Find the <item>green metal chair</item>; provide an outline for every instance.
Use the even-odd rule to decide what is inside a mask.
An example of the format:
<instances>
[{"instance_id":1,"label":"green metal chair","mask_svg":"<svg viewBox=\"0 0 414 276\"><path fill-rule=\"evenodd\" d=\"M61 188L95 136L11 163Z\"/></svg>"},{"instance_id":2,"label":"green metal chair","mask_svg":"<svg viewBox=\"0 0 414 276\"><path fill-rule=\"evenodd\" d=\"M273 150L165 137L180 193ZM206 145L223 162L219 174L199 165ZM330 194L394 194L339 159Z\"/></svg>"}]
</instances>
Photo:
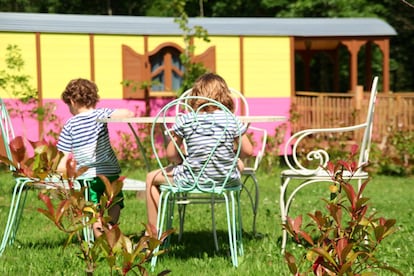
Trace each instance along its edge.
<instances>
[{"instance_id":1,"label":"green metal chair","mask_svg":"<svg viewBox=\"0 0 414 276\"><path fill-rule=\"evenodd\" d=\"M159 238L165 229L171 229L172 225L175 204L202 203L208 203L214 205L216 200L224 199L226 212L230 253L233 266L238 267L238 254L243 255L242 234L242 226L240 208L240 193L242 189L242 184L236 168L241 144L241 135L233 136L241 133L242 124L238 124L235 115L220 103L208 98L201 97L187 96L184 101L180 98L173 101L163 107L156 116L151 129L152 148L156 159L168 183L160 186L161 196L160 194L157 223ZM206 144L202 144L202 156L198 156L198 162L186 157L200 152L188 152L178 145L174 144L183 161L183 166L190 177L182 178L177 181L173 181L167 177L165 157L163 158L164 149L157 141L155 136L156 130L161 124L165 130L171 130L165 132L171 140L173 134L170 124L166 123L165 118L176 113L177 106L186 111L176 114L176 121L185 120L188 129L192 129L191 134L187 134L186 147L191 150L202 139L210 139L208 146L208 155L205 150ZM217 162L224 145L229 143L222 143L227 139L240 139L232 160L222 160L217 167ZM191 99L205 100L205 103L196 110L192 109L187 102ZM203 112L203 108L213 105L217 112L221 112L221 117L217 117L208 112ZM220 167L221 175L212 177L209 173L212 168ZM212 213L213 234L215 235L214 207ZM151 263L152 267L156 266L157 256L154 256ZM194 143L195 135L198 140ZM218 242L215 240L216 248Z\"/></svg>"},{"instance_id":2,"label":"green metal chair","mask_svg":"<svg viewBox=\"0 0 414 276\"><path fill-rule=\"evenodd\" d=\"M246 165L243 171L241 171L242 177L242 193L246 193L251 206L253 216L252 231L254 236L256 233L256 222L258 210L259 196L259 184L256 175L257 170L263 157L267 140L267 131L261 128L250 126L246 124L246 128L248 127L249 132L262 136L260 142L257 146L257 150L254 158L248 158L244 161ZM234 103L234 107L233 114L247 116L249 115L249 106L247 100L241 92L233 88L229 88L230 93ZM179 207L180 228L179 229L179 240L181 240L184 227L186 203L187 201L183 200ZM191 93L192 89L190 88L181 94L180 99L185 101L186 97ZM179 105L176 105L176 115L183 111L183 106ZM216 250L218 250L217 236L214 235L214 239L216 246ZM212 204L212 215L214 215L214 204ZM223 202L223 200L215 200L215 203ZM253 185L249 185L250 179L253 183ZM210 202L206 201L203 203L209 204ZM216 229L213 228L214 234Z\"/></svg>"},{"instance_id":3,"label":"green metal chair","mask_svg":"<svg viewBox=\"0 0 414 276\"><path fill-rule=\"evenodd\" d=\"M15 182L8 216L3 235L0 247L0 256L2 255L8 245L12 245L14 243L22 216L27 196L27 191L32 188L55 188L59 185L66 185L60 181L49 180L49 182L43 182L40 184L31 178L25 177L14 177ZM0 118L1 140L0 154L6 157L10 160L13 160L13 158L9 144L11 140L15 137L14 131L12 125L7 108L2 99L0 99ZM92 230L88 227L84 227L83 232L85 240L92 242L94 238ZM77 181L82 179L80 178L75 181L75 189L80 189L81 185L79 181ZM89 179L85 178L82 185L88 185ZM85 198L88 198L88 189L85 189ZM12 165L10 168L11 174L15 169Z\"/></svg>"},{"instance_id":4,"label":"green metal chair","mask_svg":"<svg viewBox=\"0 0 414 276\"><path fill-rule=\"evenodd\" d=\"M23 207L25 203L26 197L25 193L22 199L22 193L26 191L26 185L33 182L30 178L20 177L16 177L12 197L9 213L2 240L0 247L0 256L2 255L7 245L13 244L16 236L22 214ZM2 144L1 149L2 149L1 154L5 156L10 160L13 160L12 154L9 146L9 142L14 138L14 132L11 121L9 116L8 111L2 99L0 99L0 123ZM12 172L15 168L11 166L10 169Z\"/></svg>"}]
</instances>

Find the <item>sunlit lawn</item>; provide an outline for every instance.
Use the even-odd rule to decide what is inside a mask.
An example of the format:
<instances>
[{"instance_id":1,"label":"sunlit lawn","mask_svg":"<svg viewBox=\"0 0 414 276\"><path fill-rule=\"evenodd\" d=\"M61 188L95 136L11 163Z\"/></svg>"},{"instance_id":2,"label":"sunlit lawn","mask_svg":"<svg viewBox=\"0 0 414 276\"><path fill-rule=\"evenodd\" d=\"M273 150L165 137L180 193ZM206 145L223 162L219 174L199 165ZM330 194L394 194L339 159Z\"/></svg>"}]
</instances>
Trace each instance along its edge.
<instances>
[{"instance_id":1,"label":"sunlit lawn","mask_svg":"<svg viewBox=\"0 0 414 276\"><path fill-rule=\"evenodd\" d=\"M220 252L215 252L211 230L211 219L208 206L202 205L192 205L188 208L183 239L181 243L177 243L177 235L173 236L170 252L160 257L154 275L165 269L170 269L173 275L290 275L280 252L280 240L281 232L279 212L279 167L271 173L263 172L259 173L260 187L260 202L256 236L252 236L252 219L250 207L247 203L247 198L243 194L244 256L239 258L240 266L236 269L232 267L228 252L224 208L223 204L217 207L217 215ZM55 226L35 210L42 205L36 197L37 192L30 191L20 228L14 245L8 247L0 260L0 275L84 275L84 266L81 260L76 257L77 249L76 244L72 244L63 251L62 249L66 236L57 230ZM414 275L414 251L411 246L414 240L413 201L413 193L414 178L375 176L368 185L365 195L370 198L370 204L380 216L397 219L398 231L383 242L378 258L401 270L406 275ZM145 201L129 191L126 196L126 206L122 213L121 228L125 234L139 234L143 229L141 222L146 222ZM308 186L297 196L292 206L290 215L305 214L323 206L321 199L329 194L326 184ZM1 236L6 223L13 182L8 173L2 172L0 176L0 216ZM109 275L109 269L105 263L100 263L94 275ZM300 249L290 241L287 246L289 251L298 253ZM143 172L125 173L132 178L143 178ZM378 275L391 275L388 271Z\"/></svg>"}]
</instances>

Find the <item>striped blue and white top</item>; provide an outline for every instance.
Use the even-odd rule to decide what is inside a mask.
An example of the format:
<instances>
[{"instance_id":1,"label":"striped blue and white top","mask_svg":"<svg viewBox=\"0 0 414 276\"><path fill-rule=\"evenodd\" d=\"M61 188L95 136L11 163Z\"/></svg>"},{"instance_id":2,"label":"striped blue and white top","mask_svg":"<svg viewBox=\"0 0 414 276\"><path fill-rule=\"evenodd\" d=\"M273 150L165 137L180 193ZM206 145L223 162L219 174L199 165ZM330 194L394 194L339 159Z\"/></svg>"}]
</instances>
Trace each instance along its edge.
<instances>
[{"instance_id":1,"label":"striped blue and white top","mask_svg":"<svg viewBox=\"0 0 414 276\"><path fill-rule=\"evenodd\" d=\"M106 123L97 122L97 119L108 118L115 110L106 108L100 108L75 115L66 122L60 134L57 147L61 152L72 153L74 158L77 162L77 168L86 166L90 168L82 176L94 177L100 174L108 176L115 175L119 175L121 170L118 161L110 143L109 135Z\"/></svg>"},{"instance_id":2,"label":"striped blue and white top","mask_svg":"<svg viewBox=\"0 0 414 276\"><path fill-rule=\"evenodd\" d=\"M237 118L226 113L222 110L217 110L211 113L188 113L180 117L173 126L172 129L176 134L185 140L187 148L187 156L183 164L176 166L173 173L175 183L182 183L192 179L191 170L196 176L201 171L213 149L217 146L211 160L207 165L200 179L206 183L212 180L219 186L224 179L230 172L235 159L234 146L234 140L242 135L247 130L245 125ZM239 179L240 175L236 168L233 168L230 179Z\"/></svg>"}]
</instances>

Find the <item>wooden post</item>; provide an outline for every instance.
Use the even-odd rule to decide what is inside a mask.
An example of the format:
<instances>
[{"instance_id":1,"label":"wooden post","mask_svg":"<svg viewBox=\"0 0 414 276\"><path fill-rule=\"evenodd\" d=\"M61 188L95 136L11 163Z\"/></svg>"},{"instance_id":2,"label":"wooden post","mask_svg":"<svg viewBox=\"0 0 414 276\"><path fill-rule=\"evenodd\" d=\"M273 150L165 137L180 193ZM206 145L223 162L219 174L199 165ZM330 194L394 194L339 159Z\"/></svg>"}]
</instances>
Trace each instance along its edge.
<instances>
[{"instance_id":1,"label":"wooden post","mask_svg":"<svg viewBox=\"0 0 414 276\"><path fill-rule=\"evenodd\" d=\"M359 85L356 86L355 95L355 107L357 111L360 111L362 106L363 96L364 92L363 91L363 86Z\"/></svg>"},{"instance_id":2,"label":"wooden post","mask_svg":"<svg viewBox=\"0 0 414 276\"><path fill-rule=\"evenodd\" d=\"M364 95L363 86L359 85L357 85L355 91L355 105L356 113L355 111L356 116L355 120L355 124L357 124L361 123L364 119L364 116L367 114L362 114L362 110L363 100ZM359 132L360 131L355 131L354 134L354 141L360 141L360 140L362 137L363 133Z\"/></svg>"}]
</instances>

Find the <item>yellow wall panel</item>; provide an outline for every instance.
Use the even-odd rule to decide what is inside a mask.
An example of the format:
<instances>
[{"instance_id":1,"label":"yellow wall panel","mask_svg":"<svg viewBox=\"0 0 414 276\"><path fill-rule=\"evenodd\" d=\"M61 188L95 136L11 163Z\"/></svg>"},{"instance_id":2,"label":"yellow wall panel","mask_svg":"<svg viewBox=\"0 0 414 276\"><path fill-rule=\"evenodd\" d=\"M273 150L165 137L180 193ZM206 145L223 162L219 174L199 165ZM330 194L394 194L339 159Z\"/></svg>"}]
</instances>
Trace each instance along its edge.
<instances>
[{"instance_id":1,"label":"yellow wall panel","mask_svg":"<svg viewBox=\"0 0 414 276\"><path fill-rule=\"evenodd\" d=\"M36 53L36 41L35 34L21 33L20 34L14 33L0 33L0 70L6 70L6 72L12 73L12 71L7 70L5 60L7 52L6 48L10 45L17 45L20 50L21 55L24 62L23 71L17 73L21 75L26 75L30 76L29 83L32 87L37 90L37 76ZM0 98L13 98L10 91L6 91L0 90Z\"/></svg>"},{"instance_id":2,"label":"yellow wall panel","mask_svg":"<svg viewBox=\"0 0 414 276\"><path fill-rule=\"evenodd\" d=\"M244 40L244 77L245 95L248 97L290 97L291 87L290 64L290 39L287 37L246 37Z\"/></svg>"},{"instance_id":3,"label":"yellow wall panel","mask_svg":"<svg viewBox=\"0 0 414 276\"><path fill-rule=\"evenodd\" d=\"M41 34L41 49L43 93L43 97L51 99L55 98L60 98L61 93L64 89L69 80L76 78L85 78L90 79L90 60L89 35L55 34Z\"/></svg>"},{"instance_id":4,"label":"yellow wall panel","mask_svg":"<svg viewBox=\"0 0 414 276\"><path fill-rule=\"evenodd\" d=\"M128 46L138 53L143 54L144 52L144 40L142 36L126 36L104 35L94 35L95 59L95 81L98 86L101 99L107 99L122 98L122 87L121 83L122 79L122 46L123 44Z\"/></svg>"},{"instance_id":5,"label":"yellow wall panel","mask_svg":"<svg viewBox=\"0 0 414 276\"><path fill-rule=\"evenodd\" d=\"M208 47L215 45L216 47L216 72L224 78L229 86L239 90L240 88L240 59L239 61L240 54L239 37L210 37L211 42L209 43Z\"/></svg>"}]
</instances>

